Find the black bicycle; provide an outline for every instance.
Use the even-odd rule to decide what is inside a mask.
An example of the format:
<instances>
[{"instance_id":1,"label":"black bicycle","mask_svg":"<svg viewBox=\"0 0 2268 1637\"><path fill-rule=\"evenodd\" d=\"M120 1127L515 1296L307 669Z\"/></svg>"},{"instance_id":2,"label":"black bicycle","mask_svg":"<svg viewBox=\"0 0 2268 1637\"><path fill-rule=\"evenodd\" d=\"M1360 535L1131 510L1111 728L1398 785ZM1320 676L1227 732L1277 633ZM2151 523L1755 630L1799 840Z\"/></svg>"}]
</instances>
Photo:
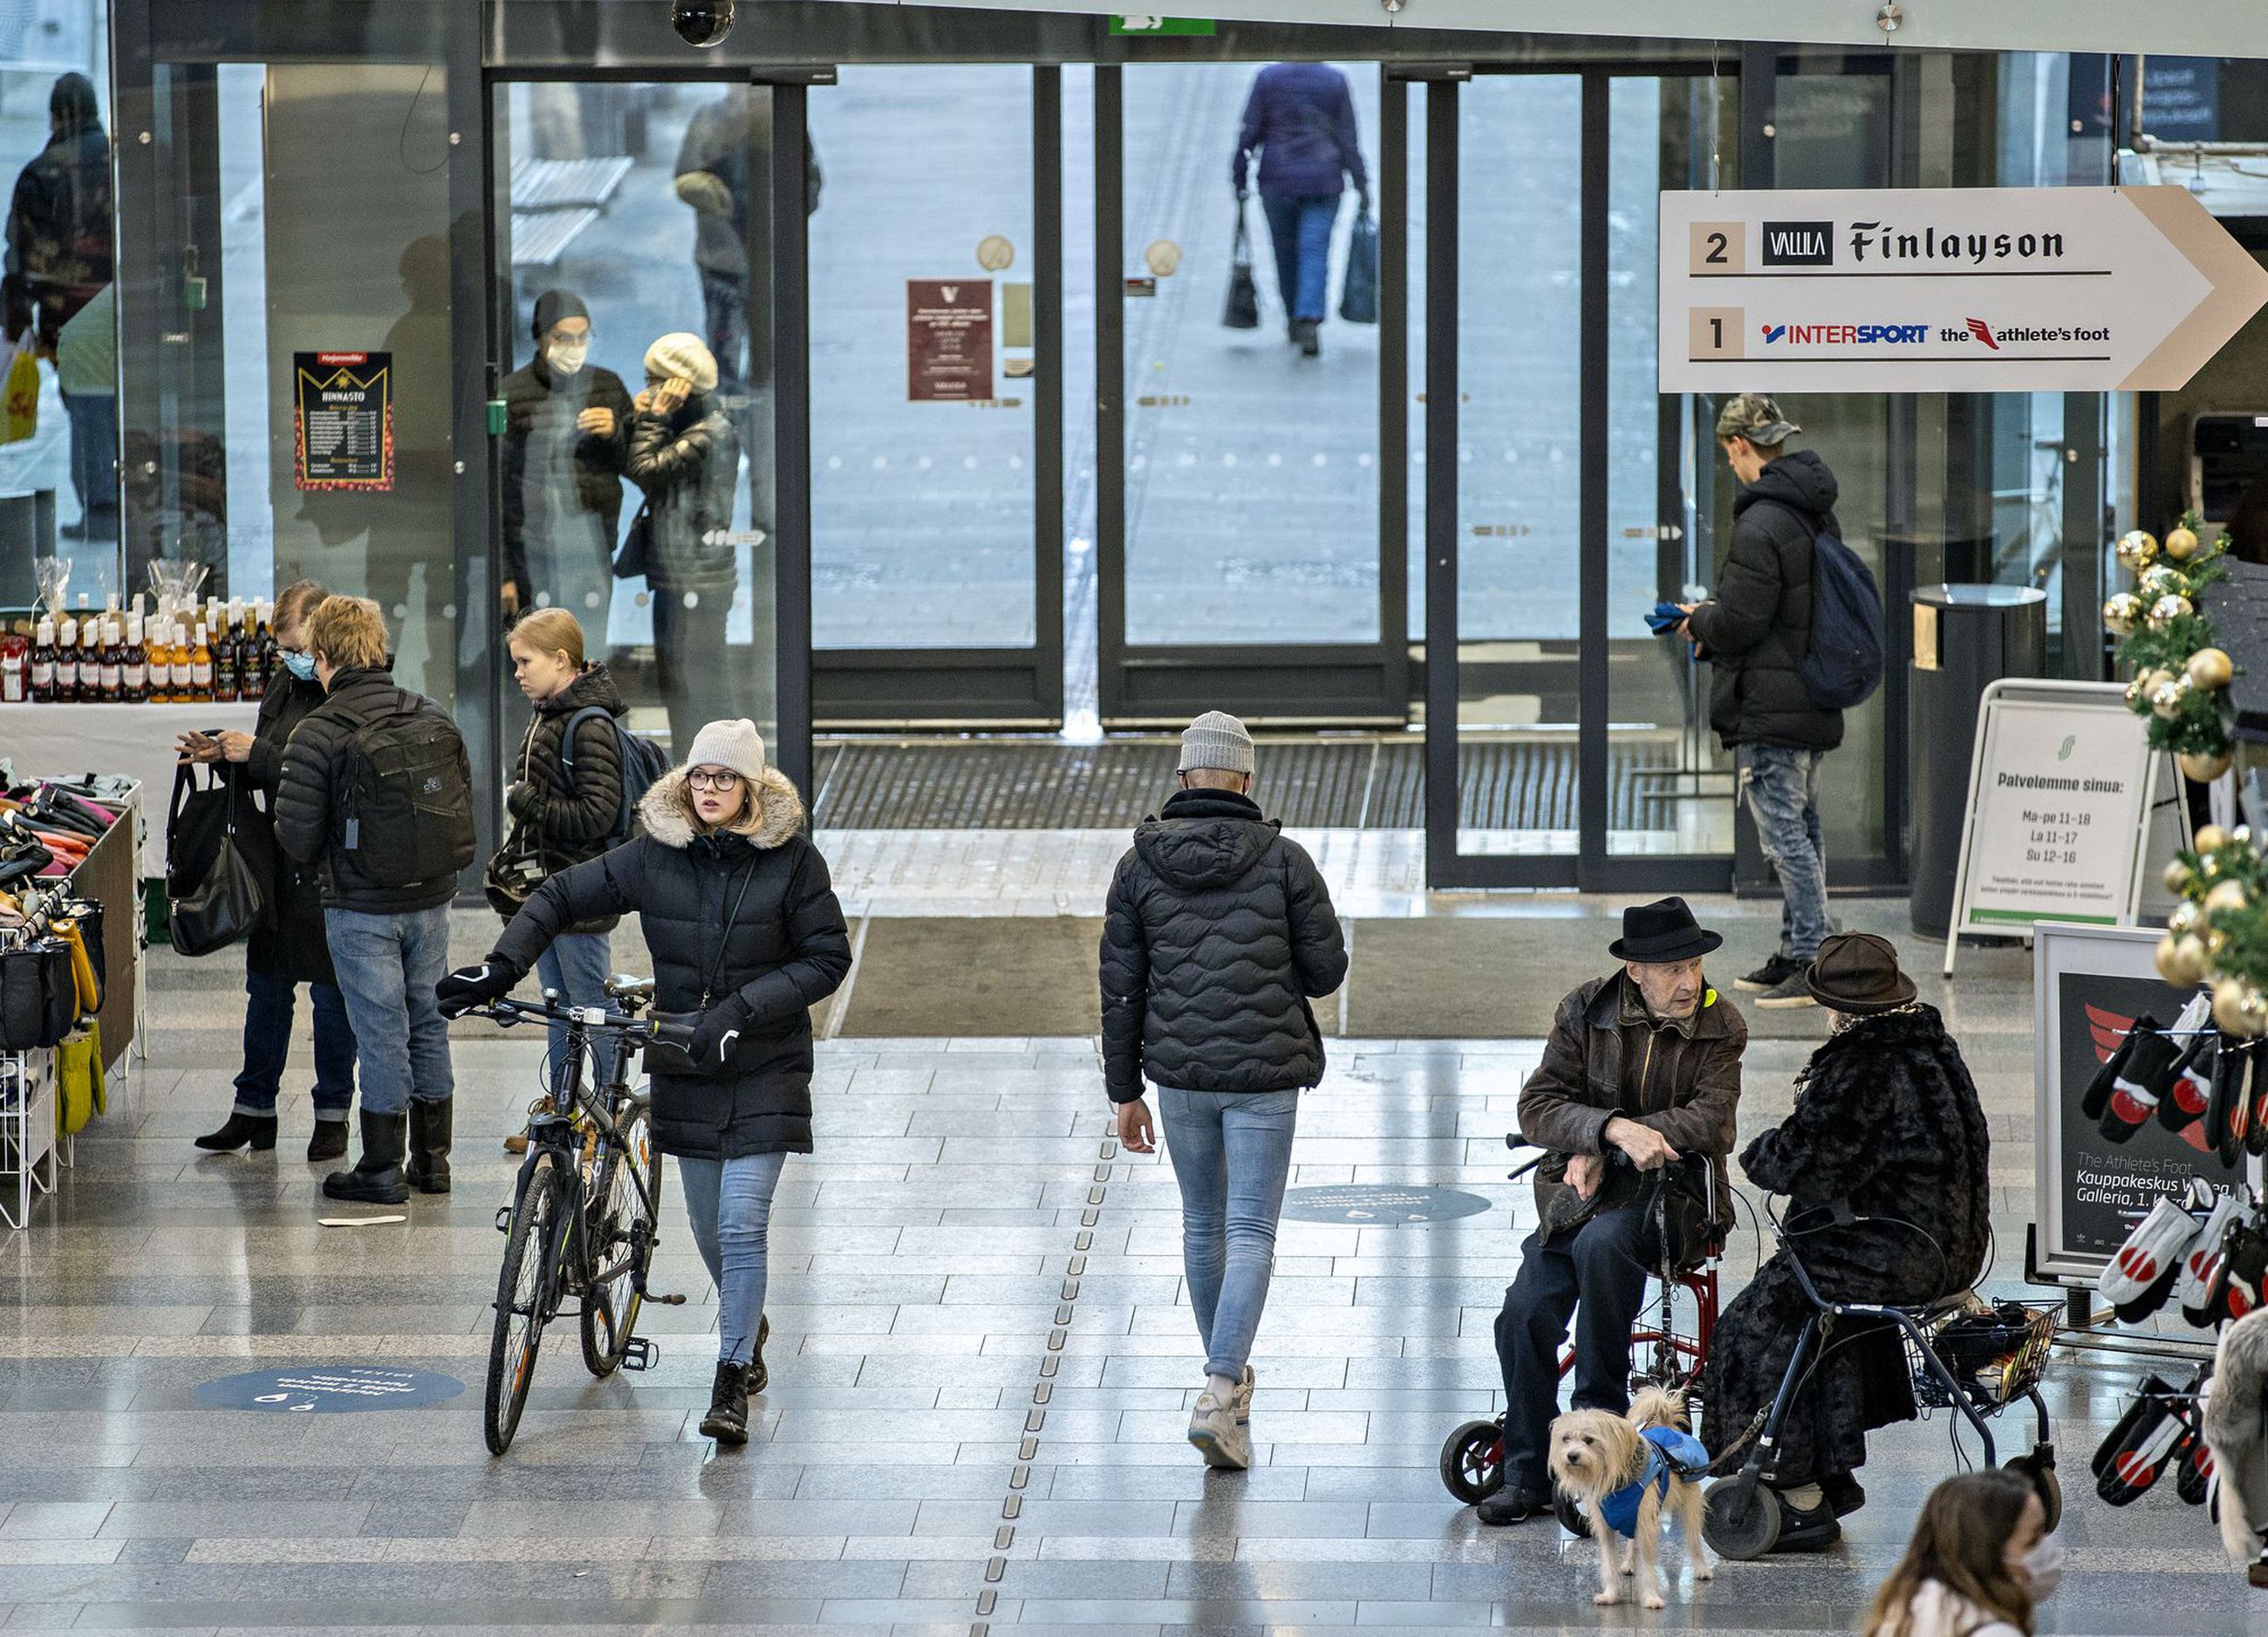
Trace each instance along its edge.
<instances>
[{"instance_id":1,"label":"black bicycle","mask_svg":"<svg viewBox=\"0 0 2268 1637\"><path fill-rule=\"evenodd\" d=\"M681 1304L684 1296L652 1294L646 1283L656 1241L660 1167L650 1137L648 1096L629 1083L632 1056L656 1040L687 1045L690 1029L637 1015L652 998L652 980L616 977L606 984L610 1007L569 1007L549 990L541 1006L504 999L470 1011L507 1026L524 1022L566 1026L568 1048L552 1066L549 1095L530 1119L529 1144L510 1204L498 1210L496 1226L508 1237L498 1283L485 1391L483 1431L492 1455L507 1451L525 1408L544 1330L571 1296L580 1299L583 1362L594 1376L650 1368L660 1356L653 1343L633 1333L644 1301ZM585 1060L605 1065L602 1083L593 1090L584 1084Z\"/></svg>"}]
</instances>

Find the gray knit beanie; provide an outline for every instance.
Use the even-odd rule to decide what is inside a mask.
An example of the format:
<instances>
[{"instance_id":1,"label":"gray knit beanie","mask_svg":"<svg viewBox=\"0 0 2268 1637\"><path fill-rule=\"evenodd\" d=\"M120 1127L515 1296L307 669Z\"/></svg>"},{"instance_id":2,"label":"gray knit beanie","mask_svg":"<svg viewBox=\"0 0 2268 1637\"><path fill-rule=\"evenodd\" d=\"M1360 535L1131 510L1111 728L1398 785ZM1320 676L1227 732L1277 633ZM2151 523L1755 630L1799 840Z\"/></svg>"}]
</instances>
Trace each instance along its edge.
<instances>
[{"instance_id":1,"label":"gray knit beanie","mask_svg":"<svg viewBox=\"0 0 2268 1637\"><path fill-rule=\"evenodd\" d=\"M698 731L682 764L685 767L721 767L738 772L751 786L760 782L766 770L765 743L751 720L744 719L711 721Z\"/></svg>"},{"instance_id":2,"label":"gray knit beanie","mask_svg":"<svg viewBox=\"0 0 2268 1637\"><path fill-rule=\"evenodd\" d=\"M1240 719L1223 712L1211 711L1197 716L1182 736L1178 771L1184 773L1197 769L1210 769L1251 775L1256 770L1254 742Z\"/></svg>"}]
</instances>

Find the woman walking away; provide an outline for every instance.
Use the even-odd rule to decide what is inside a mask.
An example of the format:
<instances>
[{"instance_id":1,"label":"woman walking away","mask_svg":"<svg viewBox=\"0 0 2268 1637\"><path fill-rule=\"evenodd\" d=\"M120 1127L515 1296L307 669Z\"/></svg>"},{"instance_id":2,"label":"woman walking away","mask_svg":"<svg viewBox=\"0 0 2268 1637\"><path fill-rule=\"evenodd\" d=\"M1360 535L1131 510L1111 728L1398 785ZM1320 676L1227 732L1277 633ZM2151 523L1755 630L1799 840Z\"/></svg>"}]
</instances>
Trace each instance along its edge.
<instances>
[{"instance_id":1,"label":"woman walking away","mask_svg":"<svg viewBox=\"0 0 2268 1637\"><path fill-rule=\"evenodd\" d=\"M2046 1532L2044 1506L2031 1483L2016 1472L1989 1468L1946 1479L1928 1496L1904 1559L1877 1593L1863 1637L2032 1637L2036 1604L2052 1592L2062 1575L2063 1548Z\"/></svg>"},{"instance_id":2,"label":"woman walking away","mask_svg":"<svg viewBox=\"0 0 2268 1637\"><path fill-rule=\"evenodd\" d=\"M277 848L269 917L247 940L243 1059L230 1115L218 1129L194 1140L196 1147L212 1152L273 1149L277 1135L276 1104L290 1046L298 985L306 984L313 1009L314 1123L306 1157L312 1163L343 1157L355 1083L355 1038L330 957L316 871L292 860ZM325 698L303 635L306 618L328 594L314 581L301 581L286 587L276 600L273 628L284 665L267 685L253 733L181 734L180 750L184 760L239 765L246 787L273 797L281 782L284 748L298 724Z\"/></svg>"},{"instance_id":3,"label":"woman walking away","mask_svg":"<svg viewBox=\"0 0 2268 1637\"><path fill-rule=\"evenodd\" d=\"M653 1135L661 1152L675 1156L696 1240L719 1294L719 1359L703 1433L727 1444L747 1442L747 1397L767 1384L762 1356L769 1212L787 1154L812 1152L813 1040L808 1009L838 987L851 963L848 934L824 859L801 832L806 810L792 782L765 764L763 741L747 720L710 722L696 735L686 764L659 780L639 804L644 833L630 842L544 880L483 964L449 973L436 991L444 1011L453 1017L509 993L550 943L578 924L637 909L654 965L658 1013L693 1025L688 1049L648 1048Z\"/></svg>"},{"instance_id":4,"label":"woman walking away","mask_svg":"<svg viewBox=\"0 0 2268 1637\"><path fill-rule=\"evenodd\" d=\"M583 629L573 615L558 607L530 613L513 626L508 644L518 684L534 708L505 799L512 827L486 872L488 901L509 921L548 876L600 855L615 837L623 795L622 747L617 723L629 708L602 663L585 663ZM576 1006L603 1006L609 964L609 935L619 917L609 914L585 921L556 937L537 958L541 984ZM566 1050L566 1026L551 1025L546 1080ZM525 1152L525 1133L506 1139L507 1149Z\"/></svg>"}]
</instances>

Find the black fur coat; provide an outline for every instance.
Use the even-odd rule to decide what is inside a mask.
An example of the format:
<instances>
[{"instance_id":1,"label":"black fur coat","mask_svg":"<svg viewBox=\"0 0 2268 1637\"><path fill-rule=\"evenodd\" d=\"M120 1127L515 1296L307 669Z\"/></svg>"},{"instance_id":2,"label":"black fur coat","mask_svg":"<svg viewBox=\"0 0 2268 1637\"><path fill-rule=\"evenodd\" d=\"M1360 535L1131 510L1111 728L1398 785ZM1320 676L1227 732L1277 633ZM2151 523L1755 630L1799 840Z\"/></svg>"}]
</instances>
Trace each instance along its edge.
<instances>
[{"instance_id":1,"label":"black fur coat","mask_svg":"<svg viewBox=\"0 0 2268 1637\"><path fill-rule=\"evenodd\" d=\"M1902 1304L1926 1303L1966 1288L1979 1275L1990 1241L1989 1133L1972 1080L1936 1009L1920 1003L1859 1020L1822 1044L1800 1079L1797 1108L1783 1125L1761 1135L1742 1154L1742 1168L1757 1188L1788 1196L1786 1241L1724 1311L1712 1340L1705 1381L1705 1438L1714 1454L1737 1441L1774 1396L1810 1307L1793 1274L1791 1248L1828 1298ZM1864 1432L1916 1413L1904 1351L1894 1331L1845 1325L1830 1335L1808 1385L1793 1403L1776 1467L1783 1487L1852 1471L1865 1461ZM1829 1208L1844 1200L1856 1216L1893 1220L1829 1226Z\"/></svg>"}]
</instances>

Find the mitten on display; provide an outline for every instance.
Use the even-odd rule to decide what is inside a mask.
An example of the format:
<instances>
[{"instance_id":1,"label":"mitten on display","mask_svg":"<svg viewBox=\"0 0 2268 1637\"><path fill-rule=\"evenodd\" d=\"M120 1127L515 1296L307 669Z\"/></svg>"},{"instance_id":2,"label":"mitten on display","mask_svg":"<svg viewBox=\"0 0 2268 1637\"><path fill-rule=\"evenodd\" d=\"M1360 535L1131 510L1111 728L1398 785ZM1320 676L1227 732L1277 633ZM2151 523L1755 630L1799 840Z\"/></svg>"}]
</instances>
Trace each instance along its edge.
<instances>
[{"instance_id":1,"label":"mitten on display","mask_svg":"<svg viewBox=\"0 0 2268 1637\"><path fill-rule=\"evenodd\" d=\"M2249 1127L2250 1109L2248 1080L2252 1061L2252 1053L2235 1039L2224 1038L2215 1056L2211 1090L2205 1122L2207 1143L2224 1165L2234 1166L2242 1152Z\"/></svg>"},{"instance_id":2,"label":"mitten on display","mask_svg":"<svg viewBox=\"0 0 2268 1637\"><path fill-rule=\"evenodd\" d=\"M2183 1050L2168 1088L2156 1110L2159 1123L2169 1131L2177 1133L2205 1115L2211 1100L2213 1074L2217 1057L2218 1035L2205 1031L2191 1038Z\"/></svg>"},{"instance_id":3,"label":"mitten on display","mask_svg":"<svg viewBox=\"0 0 2268 1637\"><path fill-rule=\"evenodd\" d=\"M2171 1090L2183 1050L2169 1038L2160 1032L2141 1033L2139 1022L2124 1072L2116 1078L2098 1127L2104 1138L2122 1143L2151 1118Z\"/></svg>"},{"instance_id":4,"label":"mitten on display","mask_svg":"<svg viewBox=\"0 0 2268 1637\"><path fill-rule=\"evenodd\" d=\"M2183 1268L2171 1298L2181 1306L2185 1319L2193 1325L2208 1328L2213 1323L2209 1304L2219 1285L2227 1237L2242 1210L2234 1192L2218 1193L2211 1209L2183 1259Z\"/></svg>"},{"instance_id":5,"label":"mitten on display","mask_svg":"<svg viewBox=\"0 0 2268 1637\"><path fill-rule=\"evenodd\" d=\"M2241 1220L2232 1228L2226 1244L2221 1314L2231 1320L2241 1318L2262 1306L2264 1281L2268 1279L2268 1234L2254 1222Z\"/></svg>"},{"instance_id":6,"label":"mitten on display","mask_svg":"<svg viewBox=\"0 0 2268 1637\"><path fill-rule=\"evenodd\" d=\"M2161 1196L2151 1211L2139 1222L2098 1276L2095 1288L2104 1299L2121 1310L2141 1300L2162 1284L2157 1301L2161 1303L2181 1271L2182 1259L2198 1234L2198 1221L2179 1200Z\"/></svg>"},{"instance_id":7,"label":"mitten on display","mask_svg":"<svg viewBox=\"0 0 2268 1637\"><path fill-rule=\"evenodd\" d=\"M2135 1019L2131 1029L2111 1056L2099 1067L2082 1097L2081 1112L2091 1122L2102 1119L2117 1082L2124 1077L2137 1040L2146 1034L2154 1034L2160 1029L2154 1018L2146 1014Z\"/></svg>"},{"instance_id":8,"label":"mitten on display","mask_svg":"<svg viewBox=\"0 0 2268 1637\"><path fill-rule=\"evenodd\" d=\"M2099 1447L2093 1462L2098 1496L2109 1505L2122 1508L2146 1494L2191 1434L2172 1407L2172 1388L2154 1376L2146 1378L2139 1397Z\"/></svg>"}]
</instances>

